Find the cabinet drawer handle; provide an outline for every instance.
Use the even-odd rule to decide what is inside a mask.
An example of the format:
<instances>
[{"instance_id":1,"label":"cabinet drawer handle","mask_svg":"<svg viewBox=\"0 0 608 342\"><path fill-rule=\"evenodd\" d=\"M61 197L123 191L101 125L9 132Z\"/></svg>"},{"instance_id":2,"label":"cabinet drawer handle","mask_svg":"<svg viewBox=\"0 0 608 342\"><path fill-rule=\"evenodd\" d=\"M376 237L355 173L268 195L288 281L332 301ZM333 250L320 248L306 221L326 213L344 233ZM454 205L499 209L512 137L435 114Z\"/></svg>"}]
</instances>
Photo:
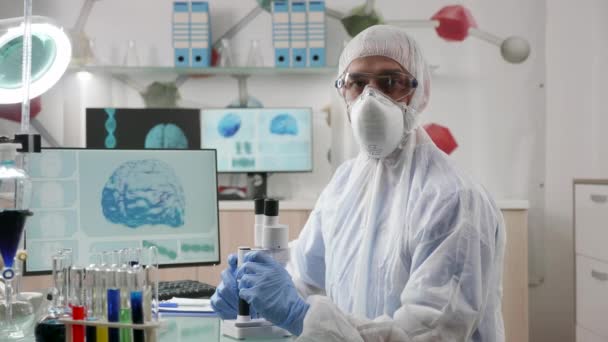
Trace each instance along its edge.
<instances>
[{"instance_id":1,"label":"cabinet drawer handle","mask_svg":"<svg viewBox=\"0 0 608 342\"><path fill-rule=\"evenodd\" d=\"M590 197L593 202L598 203L606 203L608 200L608 196L604 195L595 194L591 194Z\"/></svg>"},{"instance_id":2,"label":"cabinet drawer handle","mask_svg":"<svg viewBox=\"0 0 608 342\"><path fill-rule=\"evenodd\" d=\"M596 271L597 270L592 270L591 272L591 276L596 279L600 281L608 281L608 273Z\"/></svg>"}]
</instances>

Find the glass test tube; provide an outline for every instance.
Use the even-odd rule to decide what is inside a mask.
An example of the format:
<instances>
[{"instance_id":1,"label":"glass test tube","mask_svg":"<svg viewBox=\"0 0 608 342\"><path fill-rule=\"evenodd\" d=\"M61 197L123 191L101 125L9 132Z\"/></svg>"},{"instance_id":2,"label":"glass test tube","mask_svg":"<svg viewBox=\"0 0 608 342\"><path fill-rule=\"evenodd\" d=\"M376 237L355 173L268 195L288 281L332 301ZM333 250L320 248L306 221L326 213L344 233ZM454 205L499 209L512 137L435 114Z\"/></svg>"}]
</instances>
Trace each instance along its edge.
<instances>
[{"instance_id":1,"label":"glass test tube","mask_svg":"<svg viewBox=\"0 0 608 342\"><path fill-rule=\"evenodd\" d=\"M70 296L71 292L70 285L71 280L70 277L70 272L73 262L73 254L71 249L61 249L62 259L63 283L63 287L62 291L63 295L62 301L63 301L64 314L69 314L71 311L71 301Z\"/></svg>"},{"instance_id":2,"label":"glass test tube","mask_svg":"<svg viewBox=\"0 0 608 342\"><path fill-rule=\"evenodd\" d=\"M109 287L108 281L111 277L112 270L111 266L113 263L113 253L109 251L104 251L102 254L102 262L100 266L100 276L97 283L97 290L99 295L99 299L100 304L98 308L99 315L95 315L101 320L107 320L107 291ZM109 342L109 331L107 327L97 327L96 332L96 342Z\"/></svg>"},{"instance_id":3,"label":"glass test tube","mask_svg":"<svg viewBox=\"0 0 608 342\"><path fill-rule=\"evenodd\" d=\"M155 311L154 320L158 321L159 317L158 304L159 303L158 296L158 250L156 246L151 246L148 250L148 262L145 268L145 281L146 285L144 288L143 297L144 321L147 322L152 321L152 308L154 307Z\"/></svg>"},{"instance_id":4,"label":"glass test tube","mask_svg":"<svg viewBox=\"0 0 608 342\"><path fill-rule=\"evenodd\" d=\"M129 296L130 292L128 276L129 270L129 257L130 251L124 248L120 253L120 266L116 272L118 287L120 290L120 306L119 319L120 323L131 323L131 312ZM120 342L131 342L131 329L121 328L120 331Z\"/></svg>"},{"instance_id":5,"label":"glass test tube","mask_svg":"<svg viewBox=\"0 0 608 342\"><path fill-rule=\"evenodd\" d=\"M96 255L96 263L90 264L85 271L85 303L87 310L87 321L95 321L99 319L99 307L100 303L99 298L99 292L97 289L101 272L99 265L101 262L101 255ZM96 342L97 338L97 328L92 326L86 326L86 342Z\"/></svg>"},{"instance_id":6,"label":"glass test tube","mask_svg":"<svg viewBox=\"0 0 608 342\"><path fill-rule=\"evenodd\" d=\"M134 267L132 266L139 265L141 262L141 248L136 248L134 249L130 249L129 254L129 266Z\"/></svg>"},{"instance_id":7,"label":"glass test tube","mask_svg":"<svg viewBox=\"0 0 608 342\"><path fill-rule=\"evenodd\" d=\"M51 290L52 298L52 303L48 310L51 317L57 317L63 314L64 309L63 302L63 284L64 280L62 260L63 256L59 251L52 256L52 271L53 289Z\"/></svg>"},{"instance_id":8,"label":"glass test tube","mask_svg":"<svg viewBox=\"0 0 608 342\"><path fill-rule=\"evenodd\" d=\"M132 322L136 324L144 324L143 299L143 292L146 285L145 273L143 268L139 265L135 265L128 274L129 280L130 294L131 314ZM140 329L133 329L133 342L144 342L144 331Z\"/></svg>"},{"instance_id":9,"label":"glass test tube","mask_svg":"<svg viewBox=\"0 0 608 342\"><path fill-rule=\"evenodd\" d=\"M84 320L86 317L86 309L84 303L84 291L85 269L78 266L72 266L70 269L70 278L71 283L70 287L72 292L70 298L70 302L72 310L72 318L75 320ZM83 325L72 325L72 342L85 342L85 330Z\"/></svg>"},{"instance_id":10,"label":"glass test tube","mask_svg":"<svg viewBox=\"0 0 608 342\"><path fill-rule=\"evenodd\" d=\"M116 275L118 267L115 263L109 267L110 271L106 273L107 279L106 277L107 292L106 296L107 304L107 318L108 322L119 322L120 304L121 301L120 290L118 286ZM108 342L120 342L119 333L119 329L115 328L108 328ZM114 260L116 260L117 253L115 250L114 255Z\"/></svg>"}]
</instances>

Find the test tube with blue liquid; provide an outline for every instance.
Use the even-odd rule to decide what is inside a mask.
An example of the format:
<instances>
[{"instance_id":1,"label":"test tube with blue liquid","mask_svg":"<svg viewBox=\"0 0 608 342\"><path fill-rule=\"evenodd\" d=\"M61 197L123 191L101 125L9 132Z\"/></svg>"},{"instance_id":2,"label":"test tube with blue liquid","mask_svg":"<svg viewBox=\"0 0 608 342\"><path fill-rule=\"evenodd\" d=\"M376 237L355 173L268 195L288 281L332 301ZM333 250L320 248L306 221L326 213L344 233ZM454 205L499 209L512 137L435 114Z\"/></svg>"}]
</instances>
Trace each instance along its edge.
<instances>
[{"instance_id":1,"label":"test tube with blue liquid","mask_svg":"<svg viewBox=\"0 0 608 342\"><path fill-rule=\"evenodd\" d=\"M144 292L146 285L146 279L144 269L139 265L135 265L128 274L129 278L130 296L131 313L132 323L137 324L144 324L144 307L143 309ZM140 329L135 329L133 332L133 342L144 342L145 338L144 331Z\"/></svg>"},{"instance_id":2,"label":"test tube with blue liquid","mask_svg":"<svg viewBox=\"0 0 608 342\"><path fill-rule=\"evenodd\" d=\"M117 271L118 267L117 264L113 264L109 267L110 271L106 273L106 279L107 291L106 295L107 307L107 318L108 322L119 322L120 313L121 295L119 286L117 280ZM108 342L119 342L120 338L119 329L115 328L108 328Z\"/></svg>"}]
</instances>

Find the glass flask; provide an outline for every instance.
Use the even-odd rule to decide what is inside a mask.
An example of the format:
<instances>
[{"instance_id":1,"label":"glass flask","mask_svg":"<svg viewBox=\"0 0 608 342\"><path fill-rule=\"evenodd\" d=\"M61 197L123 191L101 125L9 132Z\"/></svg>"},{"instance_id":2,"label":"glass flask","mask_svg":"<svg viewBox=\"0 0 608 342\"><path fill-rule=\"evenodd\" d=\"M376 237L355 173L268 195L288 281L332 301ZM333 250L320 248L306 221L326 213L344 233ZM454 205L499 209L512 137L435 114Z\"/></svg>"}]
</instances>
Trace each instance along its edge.
<instances>
[{"instance_id":1,"label":"glass flask","mask_svg":"<svg viewBox=\"0 0 608 342\"><path fill-rule=\"evenodd\" d=\"M25 171L16 164L16 152L20 145L14 143L6 137L0 137L0 252L4 264L0 274L0 278L4 283L5 289L0 306L0 341L18 340L33 334L35 321L35 313L30 302L19 295L18 286L18 280L21 274L16 255L25 225L26 218L33 214L28 210L31 185L29 177Z\"/></svg>"}]
</instances>

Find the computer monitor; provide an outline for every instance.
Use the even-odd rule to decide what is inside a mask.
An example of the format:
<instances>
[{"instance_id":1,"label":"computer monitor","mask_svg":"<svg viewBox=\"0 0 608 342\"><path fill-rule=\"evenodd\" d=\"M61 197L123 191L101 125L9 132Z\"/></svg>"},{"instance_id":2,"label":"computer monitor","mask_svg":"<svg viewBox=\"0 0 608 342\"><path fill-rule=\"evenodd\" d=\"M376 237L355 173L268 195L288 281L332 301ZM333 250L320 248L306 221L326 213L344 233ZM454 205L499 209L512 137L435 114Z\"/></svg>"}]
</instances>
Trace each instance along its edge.
<instances>
[{"instance_id":1,"label":"computer monitor","mask_svg":"<svg viewBox=\"0 0 608 342\"><path fill-rule=\"evenodd\" d=\"M158 249L161 266L195 266L220 263L220 253L217 191L216 150L107 150L58 148L54 149L43 149L41 154L32 154L28 162L32 184L31 210L35 214L26 222L25 245L28 252L25 274L48 274L51 270L51 256L59 249L72 248L75 264L86 266L93 261L93 255L101 252L127 248L144 248L155 245Z\"/></svg>"},{"instance_id":2,"label":"computer monitor","mask_svg":"<svg viewBox=\"0 0 608 342\"><path fill-rule=\"evenodd\" d=\"M220 109L202 109L201 114L201 131L202 147L207 148L218 149L218 172L225 173L261 173L284 172L311 172L313 167L312 146L312 112L310 108L224 108Z\"/></svg>"},{"instance_id":3,"label":"computer monitor","mask_svg":"<svg viewBox=\"0 0 608 342\"><path fill-rule=\"evenodd\" d=\"M139 149L158 148L181 149L200 149L200 109L164 108L86 108L86 147L101 149Z\"/></svg>"}]
</instances>

